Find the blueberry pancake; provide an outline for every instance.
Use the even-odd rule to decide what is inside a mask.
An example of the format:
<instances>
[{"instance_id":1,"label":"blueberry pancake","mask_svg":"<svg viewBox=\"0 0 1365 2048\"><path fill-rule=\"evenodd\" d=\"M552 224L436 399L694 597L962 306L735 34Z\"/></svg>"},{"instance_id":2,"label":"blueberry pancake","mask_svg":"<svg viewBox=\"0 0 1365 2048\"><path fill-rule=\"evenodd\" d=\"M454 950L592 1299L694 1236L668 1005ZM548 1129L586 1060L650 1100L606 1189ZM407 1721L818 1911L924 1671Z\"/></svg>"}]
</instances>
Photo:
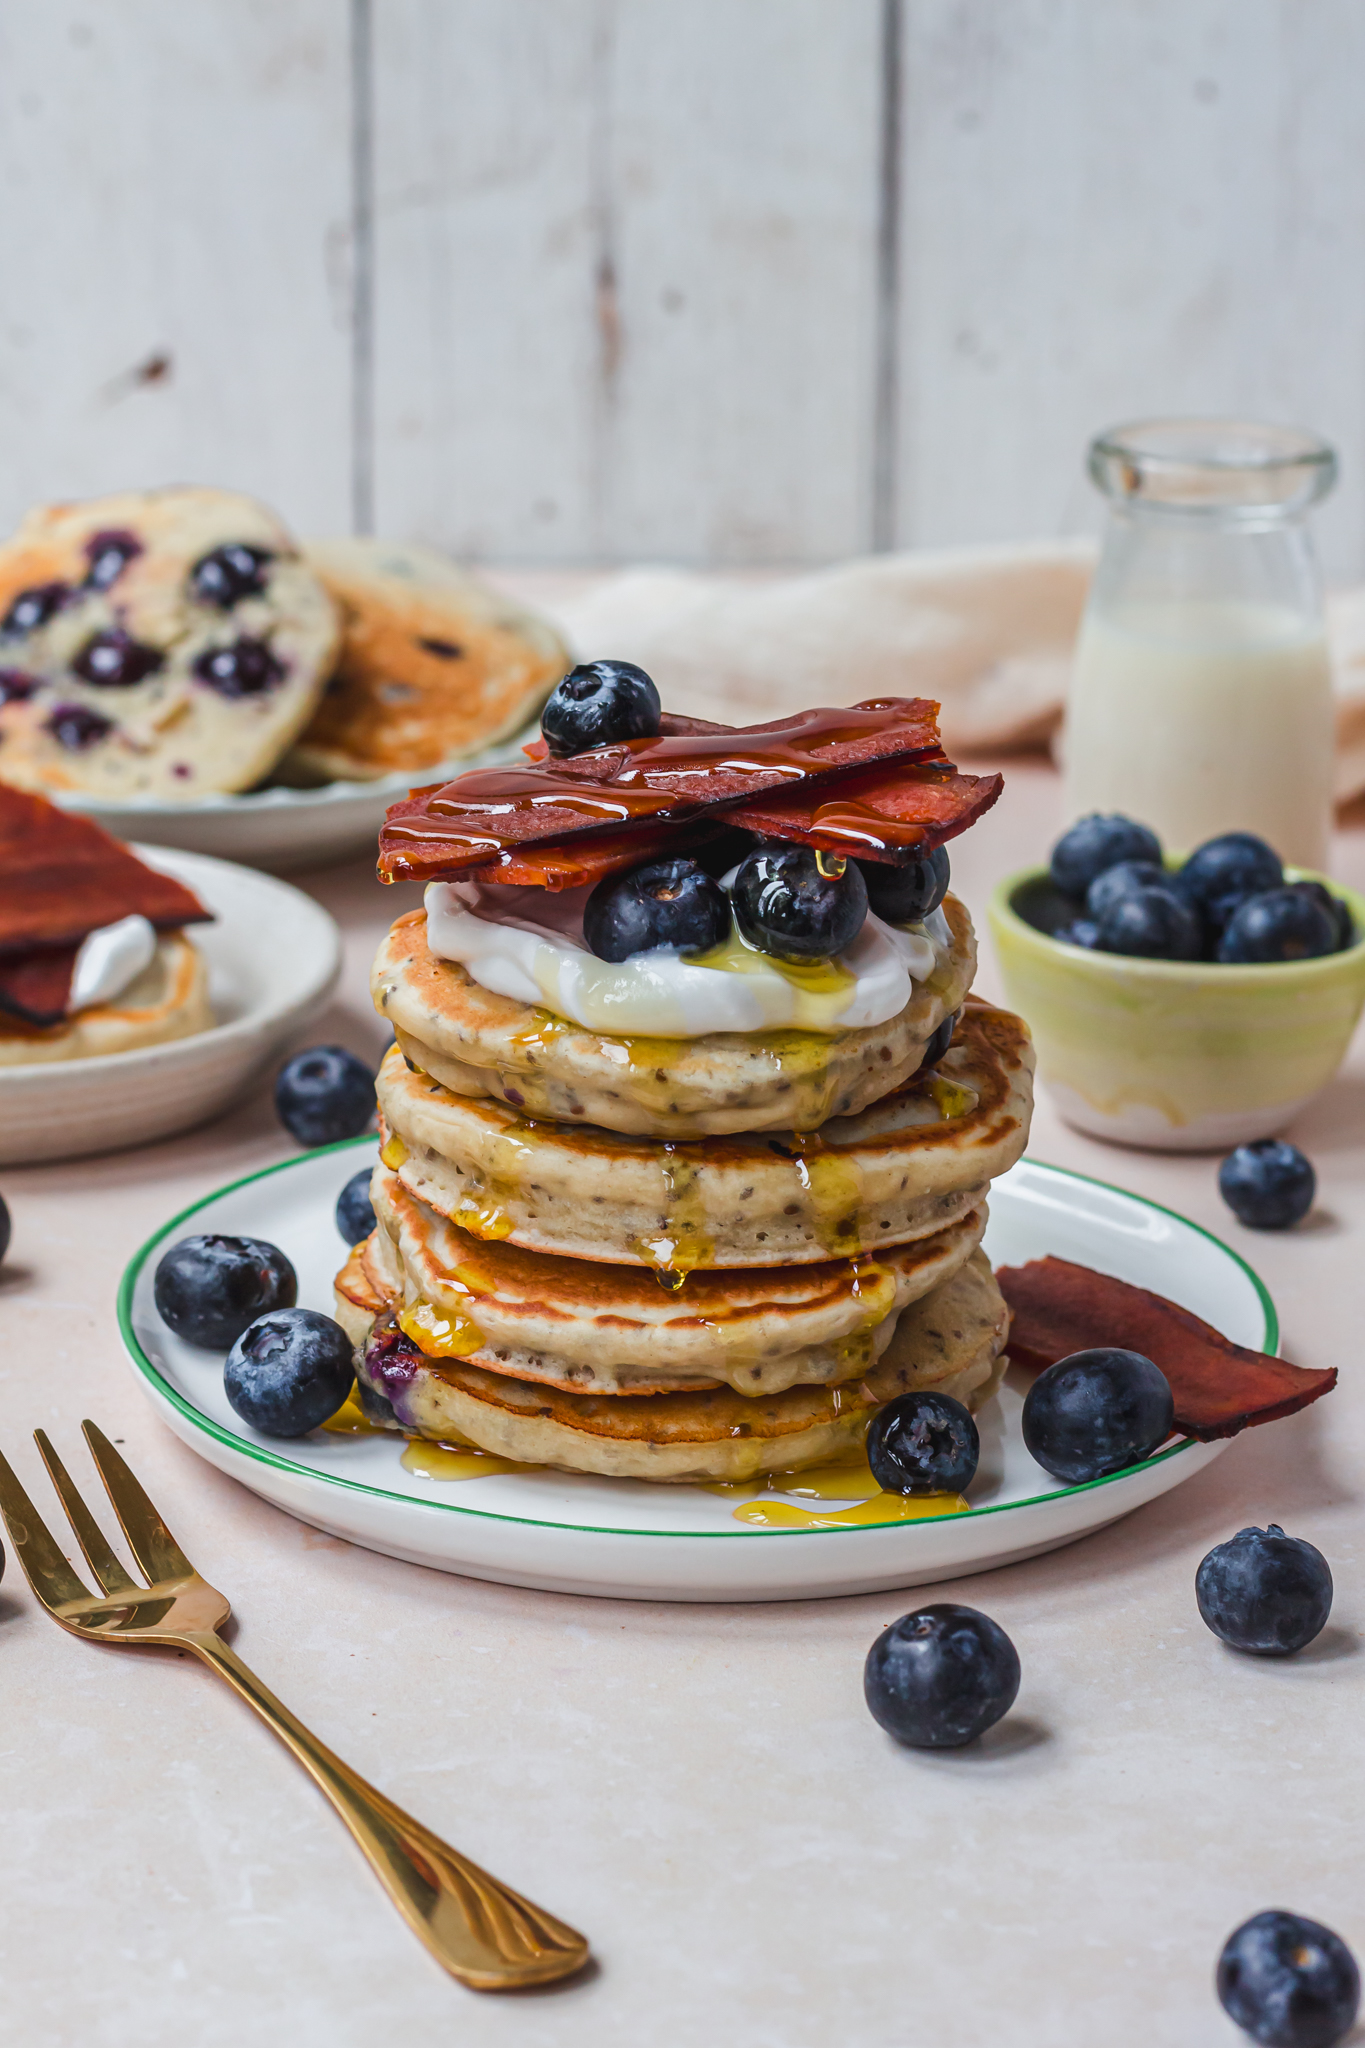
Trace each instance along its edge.
<instances>
[{"instance_id":1,"label":"blueberry pancake","mask_svg":"<svg viewBox=\"0 0 1365 2048\"><path fill-rule=\"evenodd\" d=\"M205 488L174 487L35 509L0 552L0 779L30 790L189 801L208 793L246 790L266 775L310 717L332 665L339 632L334 604L275 515L247 496Z\"/></svg>"},{"instance_id":2,"label":"blueberry pancake","mask_svg":"<svg viewBox=\"0 0 1365 2048\"><path fill-rule=\"evenodd\" d=\"M520 731L536 714L571 662L567 647L548 621L499 593L435 552L363 537L308 544L306 560L336 601L344 625L336 673L286 763L294 781L377 778L399 770L423 771L461 758Z\"/></svg>"}]
</instances>

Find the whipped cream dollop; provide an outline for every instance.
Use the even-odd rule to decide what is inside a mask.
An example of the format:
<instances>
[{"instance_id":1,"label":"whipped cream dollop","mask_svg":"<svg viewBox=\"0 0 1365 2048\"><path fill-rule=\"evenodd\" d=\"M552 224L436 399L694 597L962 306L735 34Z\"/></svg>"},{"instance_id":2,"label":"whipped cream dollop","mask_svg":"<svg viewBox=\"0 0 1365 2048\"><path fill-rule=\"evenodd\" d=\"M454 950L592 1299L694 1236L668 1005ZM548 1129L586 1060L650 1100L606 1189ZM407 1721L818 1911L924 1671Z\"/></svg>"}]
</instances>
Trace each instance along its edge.
<instances>
[{"instance_id":1,"label":"whipped cream dollop","mask_svg":"<svg viewBox=\"0 0 1365 2048\"><path fill-rule=\"evenodd\" d=\"M460 963L480 986L596 1030L616 1035L691 1038L718 1032L757 1032L783 1027L825 1031L874 1026L902 1011L914 989L949 958L953 938L941 908L918 926L894 928L870 913L853 944L835 962L789 963L756 951L733 928L728 943L708 954L685 956L666 946L635 955L617 965L597 959L584 942L581 917L591 887L558 892L464 881L430 884L425 893L428 948L436 957Z\"/></svg>"},{"instance_id":2,"label":"whipped cream dollop","mask_svg":"<svg viewBox=\"0 0 1365 2048\"><path fill-rule=\"evenodd\" d=\"M157 953L157 935L151 923L142 915L134 914L87 934L77 953L67 1005L68 1014L115 1000L144 970Z\"/></svg>"}]
</instances>

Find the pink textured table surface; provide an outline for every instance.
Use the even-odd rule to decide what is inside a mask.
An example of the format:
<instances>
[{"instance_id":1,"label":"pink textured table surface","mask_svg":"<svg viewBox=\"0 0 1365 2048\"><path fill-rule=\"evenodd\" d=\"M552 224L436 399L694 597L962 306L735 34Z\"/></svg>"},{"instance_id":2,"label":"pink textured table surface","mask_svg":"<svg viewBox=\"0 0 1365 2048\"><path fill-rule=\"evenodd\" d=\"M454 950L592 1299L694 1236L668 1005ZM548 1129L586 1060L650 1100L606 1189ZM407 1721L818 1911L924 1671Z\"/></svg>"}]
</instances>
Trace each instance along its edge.
<instances>
[{"instance_id":1,"label":"pink textured table surface","mask_svg":"<svg viewBox=\"0 0 1365 2048\"><path fill-rule=\"evenodd\" d=\"M1247 1435L1189 1485L1082 1545L935 1592L983 1606L1011 1632L1024 1663L1018 1708L976 1751L928 1757L895 1749L865 1714L860 1671L869 1642L911 1596L730 1609L596 1602L500 1588L413 1568L314 1533L205 1467L151 1418L121 1357L112 1303L125 1260L165 1217L214 1187L290 1153L264 1092L220 1123L140 1152L2 1176L16 1235L0 1284L0 1440L40 1499L50 1501L27 1432L44 1424L90 1479L75 1427L89 1413L119 1440L192 1555L235 1602L240 1651L326 1741L450 1839L590 1933L600 1964L581 1984L529 1998L482 2000L443 1978L393 1914L337 1823L288 1758L221 1685L185 1660L104 1652L66 1637L37 1613L13 1564L1 1589L0 2036L25 2044L363 2047L386 2040L597 2048L733 2043L759 2048L874 2042L1194 2048L1238 2038L1213 2001L1211 1973L1221 1939L1252 1910L1283 1903L1327 1920L1365 1953L1361 1773L1365 1382L1358 1360L1365 1203L1365 1063L1355 1060L1293 1133L1317 1162L1321 1202L1308 1226L1287 1238L1244 1233L1218 1202L1212 1161L1116 1151L1065 1129L1041 1100L1031 1151L1161 1200L1224 1235L1262 1271L1280 1308L1289 1356L1341 1368L1339 1392L1294 1420ZM1269 1518L1320 1543L1338 1576L1333 1622L1308 1654L1283 1665L1236 1659L1204 1630L1193 1604L1193 1569L1212 1541ZM376 1053L382 1038L364 995L368 957L400 901L359 865L302 879L346 930L347 971L337 1006L310 1035ZM979 916L991 881L1043 850L1059 822L1053 774L1015 764L1001 806L954 851L955 886ZM1365 883L1365 835L1341 840L1337 872ZM977 985L997 993L988 954Z\"/></svg>"}]
</instances>

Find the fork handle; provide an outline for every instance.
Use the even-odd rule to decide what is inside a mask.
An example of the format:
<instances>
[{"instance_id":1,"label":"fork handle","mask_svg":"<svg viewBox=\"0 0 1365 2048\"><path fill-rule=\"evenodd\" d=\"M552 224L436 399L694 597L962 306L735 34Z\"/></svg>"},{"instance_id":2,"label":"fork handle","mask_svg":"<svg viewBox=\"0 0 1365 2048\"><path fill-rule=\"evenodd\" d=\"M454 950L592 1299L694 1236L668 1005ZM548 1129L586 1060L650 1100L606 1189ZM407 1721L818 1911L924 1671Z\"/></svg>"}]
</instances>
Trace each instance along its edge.
<instances>
[{"instance_id":1,"label":"fork handle","mask_svg":"<svg viewBox=\"0 0 1365 2048\"><path fill-rule=\"evenodd\" d=\"M294 1754L343 1819L397 1908L444 1968L474 1989L506 1989L553 1981L580 1968L589 1955L586 1939L470 1862L374 1788L306 1728L217 1634L206 1630L176 1637L230 1684Z\"/></svg>"}]
</instances>

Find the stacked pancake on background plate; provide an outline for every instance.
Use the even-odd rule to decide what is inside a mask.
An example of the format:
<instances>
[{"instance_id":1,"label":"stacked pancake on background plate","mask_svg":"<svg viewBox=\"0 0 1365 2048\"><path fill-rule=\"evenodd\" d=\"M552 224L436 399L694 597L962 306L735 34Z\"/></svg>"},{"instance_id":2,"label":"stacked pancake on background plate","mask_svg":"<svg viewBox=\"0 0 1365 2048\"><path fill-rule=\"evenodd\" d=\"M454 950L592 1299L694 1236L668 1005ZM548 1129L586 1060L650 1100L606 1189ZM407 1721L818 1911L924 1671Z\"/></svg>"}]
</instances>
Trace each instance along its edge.
<instances>
[{"instance_id":1,"label":"stacked pancake on background plate","mask_svg":"<svg viewBox=\"0 0 1365 2048\"><path fill-rule=\"evenodd\" d=\"M397 1034L377 1079L384 1145L372 1186L377 1228L337 1276L338 1314L356 1341L358 1396L370 1419L414 1435L566 1470L679 1483L733 1482L810 1467L858 1450L873 1413L897 1394L933 1386L979 1408L1002 1377L1009 1315L981 1249L989 1183L1023 1153L1031 1104L1032 1049L1021 1021L968 996L976 959L970 918L953 896L897 936L870 916L855 948L817 967L717 949L683 977L693 1029L660 997L666 1031L604 1030L593 1002L632 1004L631 960L596 973L571 892L729 834L716 868L747 847L813 846L837 877L850 852L894 866L921 861L994 799L999 779L958 776L938 749L932 706L894 700L733 734L665 717L659 734L457 781L394 808L381 843L381 873L418 873L438 884L423 909L398 918L375 960L373 996ZM771 972L791 981L794 1025L705 1030L707 990ZM518 992L517 969L490 961L488 922L533 935L523 953L549 988L568 959L586 987L587 1023ZM865 985L849 962L894 959L904 958L895 1012L859 1021ZM634 960L663 987L670 961L648 951ZM573 913L547 922L552 894Z\"/></svg>"}]
</instances>

